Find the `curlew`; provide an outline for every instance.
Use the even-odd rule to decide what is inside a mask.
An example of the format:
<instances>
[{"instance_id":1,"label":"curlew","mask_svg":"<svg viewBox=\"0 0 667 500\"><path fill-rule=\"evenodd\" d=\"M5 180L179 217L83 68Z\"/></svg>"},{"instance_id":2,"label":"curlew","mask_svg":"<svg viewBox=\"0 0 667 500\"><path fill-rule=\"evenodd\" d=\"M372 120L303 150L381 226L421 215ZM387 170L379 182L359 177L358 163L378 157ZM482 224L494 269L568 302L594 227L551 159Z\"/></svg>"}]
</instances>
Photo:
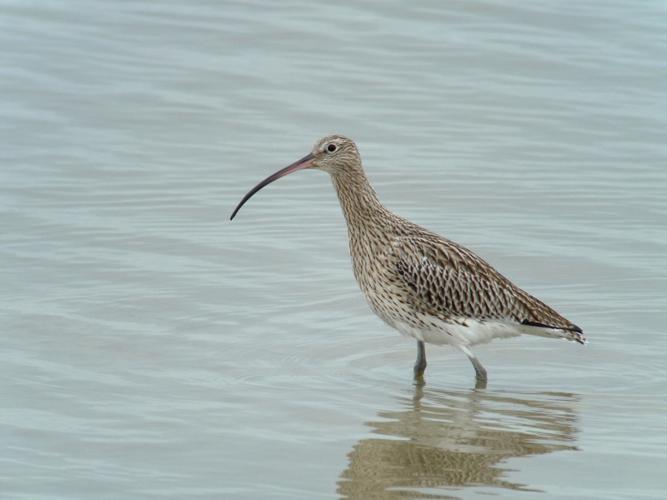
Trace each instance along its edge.
<instances>
[{"instance_id":1,"label":"curlew","mask_svg":"<svg viewBox=\"0 0 667 500\"><path fill-rule=\"evenodd\" d=\"M317 169L329 172L347 223L350 250L355 278L372 310L386 323L404 335L417 340L417 356L414 368L415 380L422 381L426 366L425 344L452 345L462 351L470 360L475 370L478 388L486 386L487 372L472 350L472 346L499 338L506 338L525 334L586 343L581 329L541 301L518 287L472 251L396 215L382 205L365 174L357 147L351 139L333 134L318 141L310 154L261 181L244 196L231 215L232 220L249 198L265 186L290 173L305 169Z\"/></svg>"}]
</instances>

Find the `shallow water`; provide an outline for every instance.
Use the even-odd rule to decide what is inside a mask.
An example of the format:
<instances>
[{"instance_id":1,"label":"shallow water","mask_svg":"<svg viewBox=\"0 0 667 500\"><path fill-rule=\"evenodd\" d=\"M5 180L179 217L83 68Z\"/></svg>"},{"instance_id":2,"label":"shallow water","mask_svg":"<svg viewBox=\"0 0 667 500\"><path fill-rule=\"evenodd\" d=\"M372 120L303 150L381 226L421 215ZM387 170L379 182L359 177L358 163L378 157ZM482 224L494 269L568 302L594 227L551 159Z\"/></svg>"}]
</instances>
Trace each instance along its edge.
<instances>
[{"instance_id":1,"label":"shallow water","mask_svg":"<svg viewBox=\"0 0 667 500\"><path fill-rule=\"evenodd\" d=\"M311 4L307 2L2 2L0 9L1 219L0 490L5 498L487 498L662 498L667 490L666 311L667 305L667 38L665 5L660 2L413 2ZM307 171L280 181L253 198L232 224L226 219L242 195L261 178L307 153L316 138L334 131L356 138L369 176L387 207L475 250L511 278L583 327L591 344L585 347L533 337L500 341L475 349L491 375L487 390L474 390L471 364L453 349L428 347L427 385L419 389L410 381L415 345L387 328L367 310L351 274L343 219L327 175Z\"/></svg>"}]
</instances>

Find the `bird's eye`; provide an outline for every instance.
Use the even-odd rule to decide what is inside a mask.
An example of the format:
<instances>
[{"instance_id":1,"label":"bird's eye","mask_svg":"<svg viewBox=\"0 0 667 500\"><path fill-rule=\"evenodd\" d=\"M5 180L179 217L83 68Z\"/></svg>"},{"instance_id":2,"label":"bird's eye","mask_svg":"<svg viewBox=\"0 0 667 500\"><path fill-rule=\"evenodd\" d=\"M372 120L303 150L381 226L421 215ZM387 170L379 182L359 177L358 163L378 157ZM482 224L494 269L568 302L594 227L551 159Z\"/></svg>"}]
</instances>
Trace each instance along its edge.
<instances>
[{"instance_id":1,"label":"bird's eye","mask_svg":"<svg viewBox=\"0 0 667 500\"><path fill-rule=\"evenodd\" d=\"M335 144L332 143L327 146L327 150L328 152L332 152L336 151L337 148Z\"/></svg>"}]
</instances>

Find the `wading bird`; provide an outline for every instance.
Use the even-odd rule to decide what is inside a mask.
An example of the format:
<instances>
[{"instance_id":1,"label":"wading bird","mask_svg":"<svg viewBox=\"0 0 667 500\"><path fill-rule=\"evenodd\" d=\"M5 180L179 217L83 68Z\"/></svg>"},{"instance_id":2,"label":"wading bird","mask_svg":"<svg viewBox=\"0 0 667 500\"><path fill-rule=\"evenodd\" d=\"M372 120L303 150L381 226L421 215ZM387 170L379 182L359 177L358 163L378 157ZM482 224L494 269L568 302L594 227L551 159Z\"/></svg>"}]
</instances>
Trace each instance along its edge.
<instances>
[{"instance_id":1,"label":"wading bird","mask_svg":"<svg viewBox=\"0 0 667 500\"><path fill-rule=\"evenodd\" d=\"M231 220L249 198L265 186L290 173L306 169L318 169L329 173L338 196L347 224L354 275L370 307L387 324L417 341L417 358L414 367L415 379L422 381L426 366L425 343L455 346L468 356L475 369L478 388L486 386L487 372L470 348L474 345L523 334L569 340L584 344L585 340L581 329L547 305L516 286L476 254L464 247L397 216L382 205L365 174L357 147L351 139L338 135L332 135L318 140L311 153L260 182L244 196L231 215Z\"/></svg>"}]
</instances>

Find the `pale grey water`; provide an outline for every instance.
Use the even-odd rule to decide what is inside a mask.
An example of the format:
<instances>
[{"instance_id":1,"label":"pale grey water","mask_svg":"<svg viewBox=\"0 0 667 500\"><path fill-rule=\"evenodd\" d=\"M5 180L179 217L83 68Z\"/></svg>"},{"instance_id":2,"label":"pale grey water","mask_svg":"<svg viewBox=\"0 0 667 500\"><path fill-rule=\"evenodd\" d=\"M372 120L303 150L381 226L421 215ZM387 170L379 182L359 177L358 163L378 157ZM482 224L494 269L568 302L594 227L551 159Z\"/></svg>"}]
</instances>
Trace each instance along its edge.
<instances>
[{"instance_id":1,"label":"pale grey water","mask_svg":"<svg viewBox=\"0 0 667 500\"><path fill-rule=\"evenodd\" d=\"M0 493L2 498L488 498L664 498L667 490L667 331L667 6L663 1L399 2L67 2L0 1L0 336ZM591 344L585 347L533 337L500 341L476 349L491 375L487 390L473 391L473 371L464 356L446 348L430 348L426 387L417 389L410 379L416 347L377 320L365 306L351 274L343 219L327 175L308 171L277 182L253 198L232 224L226 220L241 196L260 179L306 153L317 138L334 131L357 139L370 177L384 202L398 213L471 247L510 277L584 327Z\"/></svg>"}]
</instances>

